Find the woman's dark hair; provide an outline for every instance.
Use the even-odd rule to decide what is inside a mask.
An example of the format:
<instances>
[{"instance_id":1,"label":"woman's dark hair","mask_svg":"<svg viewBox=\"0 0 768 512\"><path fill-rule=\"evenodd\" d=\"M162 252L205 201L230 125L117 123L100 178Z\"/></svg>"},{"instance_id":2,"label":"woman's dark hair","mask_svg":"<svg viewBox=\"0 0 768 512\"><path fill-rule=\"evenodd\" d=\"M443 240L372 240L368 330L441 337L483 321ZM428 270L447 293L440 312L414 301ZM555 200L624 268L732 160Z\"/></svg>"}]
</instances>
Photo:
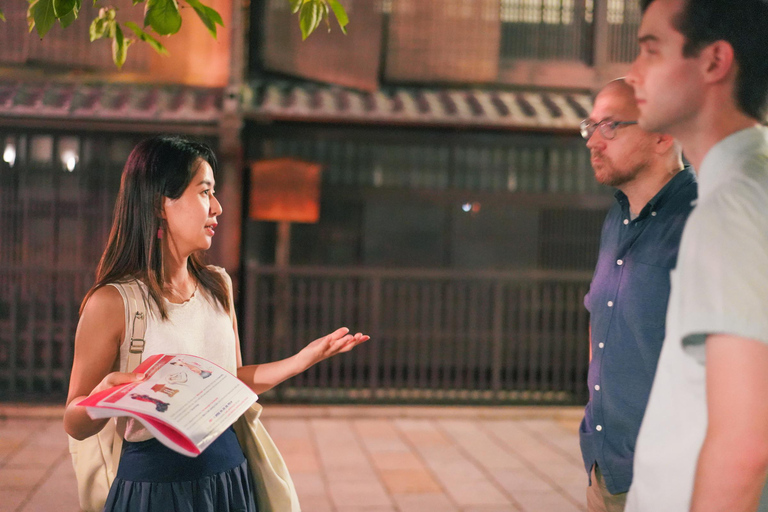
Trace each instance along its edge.
<instances>
[{"instance_id":1,"label":"woman's dark hair","mask_svg":"<svg viewBox=\"0 0 768 512\"><path fill-rule=\"evenodd\" d=\"M764 124L768 110L768 0L685 0L683 9L671 23L686 39L682 54L686 57L696 57L704 47L716 41L722 40L728 42L733 48L738 67L735 85L735 100L742 112ZM642 0L641 6L644 13L654 0Z\"/></svg>"},{"instance_id":2,"label":"woman's dark hair","mask_svg":"<svg viewBox=\"0 0 768 512\"><path fill-rule=\"evenodd\" d=\"M109 238L96 272L96 282L86 295L80 307L81 314L87 301L96 290L110 283L133 278L141 279L147 286L149 294L157 306L163 319L167 319L167 309L161 296L164 283L162 252L157 234L161 224L161 212L164 198L179 199L197 172L202 161L208 162L215 174L217 170L217 161L211 148L204 144L177 137L162 136L144 140L133 149L124 167ZM230 307L229 293L226 282L221 274L203 264L200 252L195 252L188 259L188 270L202 288L206 291L228 312Z\"/></svg>"}]
</instances>

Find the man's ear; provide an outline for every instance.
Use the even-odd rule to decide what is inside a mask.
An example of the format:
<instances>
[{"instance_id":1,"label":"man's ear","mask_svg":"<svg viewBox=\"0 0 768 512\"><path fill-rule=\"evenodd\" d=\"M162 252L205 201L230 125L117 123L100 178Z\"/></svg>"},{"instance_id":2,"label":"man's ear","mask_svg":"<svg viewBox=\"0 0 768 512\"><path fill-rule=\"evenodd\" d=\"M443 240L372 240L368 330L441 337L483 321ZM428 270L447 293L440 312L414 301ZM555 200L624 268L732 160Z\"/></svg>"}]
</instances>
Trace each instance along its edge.
<instances>
[{"instance_id":1,"label":"man's ear","mask_svg":"<svg viewBox=\"0 0 768 512\"><path fill-rule=\"evenodd\" d=\"M663 134L655 134L655 142L654 147L655 153L661 155L665 154L672 148L675 143L675 139L669 135Z\"/></svg>"},{"instance_id":2,"label":"man's ear","mask_svg":"<svg viewBox=\"0 0 768 512\"><path fill-rule=\"evenodd\" d=\"M732 45L726 41L718 40L708 45L702 50L700 56L703 68L703 75L706 81L710 83L718 82L726 79L736 72L737 63L735 59L734 51Z\"/></svg>"}]
</instances>

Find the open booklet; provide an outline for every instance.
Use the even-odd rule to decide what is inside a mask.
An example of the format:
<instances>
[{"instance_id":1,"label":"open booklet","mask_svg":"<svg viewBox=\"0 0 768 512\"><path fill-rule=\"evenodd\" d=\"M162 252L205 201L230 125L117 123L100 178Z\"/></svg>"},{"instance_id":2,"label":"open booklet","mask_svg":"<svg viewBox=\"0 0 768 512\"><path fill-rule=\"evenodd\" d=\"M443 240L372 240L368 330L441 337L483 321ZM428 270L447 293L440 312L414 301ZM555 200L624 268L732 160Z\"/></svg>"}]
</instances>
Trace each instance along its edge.
<instances>
[{"instance_id":1,"label":"open booklet","mask_svg":"<svg viewBox=\"0 0 768 512\"><path fill-rule=\"evenodd\" d=\"M149 357L136 368L135 373L144 373L144 380L120 385L92 395L77 404L87 407L87 412L92 419L120 416L129 416L137 419L161 442L169 448L190 457L197 456L242 415L257 399L257 395L234 375L204 358L185 354L169 355L160 354Z\"/></svg>"}]
</instances>

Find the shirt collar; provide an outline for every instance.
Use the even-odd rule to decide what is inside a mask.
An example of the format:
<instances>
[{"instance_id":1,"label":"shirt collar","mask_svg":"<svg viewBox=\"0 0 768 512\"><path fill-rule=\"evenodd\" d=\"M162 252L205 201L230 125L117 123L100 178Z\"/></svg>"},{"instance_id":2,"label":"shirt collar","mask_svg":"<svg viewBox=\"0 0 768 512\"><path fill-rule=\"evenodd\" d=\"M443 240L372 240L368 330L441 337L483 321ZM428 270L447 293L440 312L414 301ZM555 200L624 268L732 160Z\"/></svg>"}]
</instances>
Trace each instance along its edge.
<instances>
[{"instance_id":1,"label":"shirt collar","mask_svg":"<svg viewBox=\"0 0 768 512\"><path fill-rule=\"evenodd\" d=\"M757 126L741 130L730 135L713 146L706 155L698 171L699 191L699 198L703 198L712 193L733 176L741 172L742 161L758 152L768 155L768 128L761 126Z\"/></svg>"},{"instance_id":2,"label":"shirt collar","mask_svg":"<svg viewBox=\"0 0 768 512\"><path fill-rule=\"evenodd\" d=\"M651 212L659 210L667 199L675 194L679 189L696 180L696 176L691 166L687 165L669 180L643 208L639 213L637 219L643 218ZM629 208L629 202L627 196L620 190L616 190L614 196L622 207Z\"/></svg>"}]
</instances>

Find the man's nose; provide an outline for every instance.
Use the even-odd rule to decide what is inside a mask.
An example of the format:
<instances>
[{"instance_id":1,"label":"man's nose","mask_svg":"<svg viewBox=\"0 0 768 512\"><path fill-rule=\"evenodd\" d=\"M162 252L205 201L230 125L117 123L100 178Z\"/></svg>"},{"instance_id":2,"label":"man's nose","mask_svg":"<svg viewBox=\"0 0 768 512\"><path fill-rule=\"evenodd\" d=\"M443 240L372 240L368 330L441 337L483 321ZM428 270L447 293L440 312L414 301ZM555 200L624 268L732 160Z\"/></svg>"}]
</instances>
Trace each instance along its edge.
<instances>
[{"instance_id":1,"label":"man's nose","mask_svg":"<svg viewBox=\"0 0 768 512\"><path fill-rule=\"evenodd\" d=\"M605 140L602 136L599 129L595 129L587 141L586 145L589 149L593 149L601 145L605 145Z\"/></svg>"}]
</instances>

